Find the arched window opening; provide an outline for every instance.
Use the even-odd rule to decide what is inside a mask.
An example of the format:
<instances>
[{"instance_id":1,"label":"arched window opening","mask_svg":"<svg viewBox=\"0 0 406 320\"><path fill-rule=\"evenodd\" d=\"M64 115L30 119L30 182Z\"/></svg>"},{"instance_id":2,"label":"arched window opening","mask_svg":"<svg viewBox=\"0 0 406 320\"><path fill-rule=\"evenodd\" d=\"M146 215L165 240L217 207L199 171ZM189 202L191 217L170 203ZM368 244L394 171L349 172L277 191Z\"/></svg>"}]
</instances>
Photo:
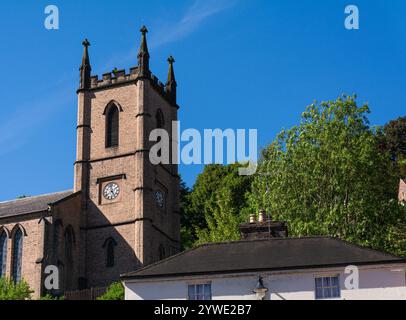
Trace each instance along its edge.
<instances>
[{"instance_id":1,"label":"arched window opening","mask_svg":"<svg viewBox=\"0 0 406 320\"><path fill-rule=\"evenodd\" d=\"M160 129L164 128L164 117L162 112L159 108L156 114L156 125L157 129Z\"/></svg>"},{"instance_id":2,"label":"arched window opening","mask_svg":"<svg viewBox=\"0 0 406 320\"><path fill-rule=\"evenodd\" d=\"M115 248L117 245L116 241L112 238L110 238L106 240L103 246L106 250L106 266L107 268L111 268L115 266Z\"/></svg>"},{"instance_id":3,"label":"arched window opening","mask_svg":"<svg viewBox=\"0 0 406 320\"><path fill-rule=\"evenodd\" d=\"M65 257L65 261L66 265L71 265L73 262L73 258L74 238L74 232L72 228L71 227L67 227L64 237Z\"/></svg>"},{"instance_id":4,"label":"arched window opening","mask_svg":"<svg viewBox=\"0 0 406 320\"><path fill-rule=\"evenodd\" d=\"M65 266L64 270L65 276L65 289L69 290L72 289L73 260L74 255L73 255L75 240L74 231L72 227L68 226L65 231L64 236L64 246Z\"/></svg>"},{"instance_id":5,"label":"arched window opening","mask_svg":"<svg viewBox=\"0 0 406 320\"><path fill-rule=\"evenodd\" d=\"M54 261L55 265L57 265L60 258L60 249L62 241L61 237L63 233L63 229L62 231L63 226L62 221L58 219L55 222L53 230L53 239L52 246Z\"/></svg>"},{"instance_id":6,"label":"arched window opening","mask_svg":"<svg viewBox=\"0 0 406 320\"><path fill-rule=\"evenodd\" d=\"M107 148L116 147L119 145L119 110L116 105L115 106L114 104L110 106L106 115L106 146Z\"/></svg>"},{"instance_id":7,"label":"arched window opening","mask_svg":"<svg viewBox=\"0 0 406 320\"><path fill-rule=\"evenodd\" d=\"M159 250L159 258L160 260L164 260L166 258L166 254L165 249L163 245L160 245Z\"/></svg>"},{"instance_id":8,"label":"arched window opening","mask_svg":"<svg viewBox=\"0 0 406 320\"><path fill-rule=\"evenodd\" d=\"M19 227L14 234L13 239L13 248L12 253L13 251L12 264L12 277L13 281L17 283L21 281L22 277L22 261L23 239L23 233L22 231Z\"/></svg>"},{"instance_id":9,"label":"arched window opening","mask_svg":"<svg viewBox=\"0 0 406 320\"><path fill-rule=\"evenodd\" d=\"M164 117L162 112L159 108L158 110L155 117L156 121L156 128L159 129L163 129L164 127ZM159 158L160 157L162 156L162 150L159 150L157 154ZM158 138L157 142L160 143L162 139L163 138L159 137Z\"/></svg>"},{"instance_id":10,"label":"arched window opening","mask_svg":"<svg viewBox=\"0 0 406 320\"><path fill-rule=\"evenodd\" d=\"M7 260L7 242L8 238L6 232L3 231L0 235L0 278L5 276L6 272Z\"/></svg>"}]
</instances>

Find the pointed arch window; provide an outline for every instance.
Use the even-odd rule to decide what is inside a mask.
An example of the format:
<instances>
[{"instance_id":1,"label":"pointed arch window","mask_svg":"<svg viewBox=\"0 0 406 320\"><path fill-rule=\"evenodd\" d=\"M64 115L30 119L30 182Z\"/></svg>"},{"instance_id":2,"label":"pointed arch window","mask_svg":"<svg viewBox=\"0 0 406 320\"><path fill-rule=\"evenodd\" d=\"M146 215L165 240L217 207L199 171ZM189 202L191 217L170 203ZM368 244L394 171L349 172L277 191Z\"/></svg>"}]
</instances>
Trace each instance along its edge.
<instances>
[{"instance_id":1,"label":"pointed arch window","mask_svg":"<svg viewBox=\"0 0 406 320\"><path fill-rule=\"evenodd\" d=\"M120 112L118 108L115 104L112 104L108 109L106 115L106 146L107 148L116 147L119 145L119 112Z\"/></svg>"},{"instance_id":2,"label":"pointed arch window","mask_svg":"<svg viewBox=\"0 0 406 320\"><path fill-rule=\"evenodd\" d=\"M54 225L53 234L53 241L52 245L53 247L53 252L56 262L59 258L59 254L60 240L60 235L62 234L61 230L63 226L62 222L59 218L55 223Z\"/></svg>"},{"instance_id":3,"label":"pointed arch window","mask_svg":"<svg viewBox=\"0 0 406 320\"><path fill-rule=\"evenodd\" d=\"M23 236L24 236L22 231L19 227L14 234L13 239L13 248L12 253L13 251L12 260L12 279L17 283L21 281L22 277L22 260L23 240Z\"/></svg>"},{"instance_id":4,"label":"pointed arch window","mask_svg":"<svg viewBox=\"0 0 406 320\"><path fill-rule=\"evenodd\" d=\"M155 117L156 119L156 127L157 129L161 129L164 128L165 123L163 114L161 110L159 108L158 110Z\"/></svg>"},{"instance_id":5,"label":"pointed arch window","mask_svg":"<svg viewBox=\"0 0 406 320\"><path fill-rule=\"evenodd\" d=\"M159 129L163 129L164 127L164 117L162 112L159 108L155 116L156 124L156 128ZM160 157L162 156L162 152L161 148L158 152L158 157ZM157 142L160 143L162 139L159 135Z\"/></svg>"},{"instance_id":6,"label":"pointed arch window","mask_svg":"<svg viewBox=\"0 0 406 320\"><path fill-rule=\"evenodd\" d=\"M72 281L73 267L73 259L74 255L73 254L75 243L75 236L74 231L72 226L68 226L65 231L64 236L64 246L65 266L65 270L64 268L65 276L65 289L69 289L68 290L72 289L73 285Z\"/></svg>"},{"instance_id":7,"label":"pointed arch window","mask_svg":"<svg viewBox=\"0 0 406 320\"><path fill-rule=\"evenodd\" d=\"M117 246L117 242L112 238L110 238L106 240L103 246L106 250L106 266L107 268L111 268L115 266L115 247Z\"/></svg>"},{"instance_id":8,"label":"pointed arch window","mask_svg":"<svg viewBox=\"0 0 406 320\"><path fill-rule=\"evenodd\" d=\"M72 227L70 226L69 225L66 229L64 236L65 257L65 264L68 265L68 266L73 264L73 252L75 240L74 231Z\"/></svg>"},{"instance_id":9,"label":"pointed arch window","mask_svg":"<svg viewBox=\"0 0 406 320\"><path fill-rule=\"evenodd\" d=\"M6 272L7 260L7 243L8 237L5 231L2 231L0 235L0 278L5 276Z\"/></svg>"}]
</instances>

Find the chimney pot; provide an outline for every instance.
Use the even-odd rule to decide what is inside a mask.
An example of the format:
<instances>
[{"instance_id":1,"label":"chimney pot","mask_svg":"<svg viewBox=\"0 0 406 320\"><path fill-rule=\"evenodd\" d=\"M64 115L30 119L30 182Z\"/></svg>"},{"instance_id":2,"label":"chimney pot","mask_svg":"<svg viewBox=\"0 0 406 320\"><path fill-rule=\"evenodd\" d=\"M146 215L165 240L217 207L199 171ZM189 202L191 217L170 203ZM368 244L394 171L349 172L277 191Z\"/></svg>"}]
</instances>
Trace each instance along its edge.
<instances>
[{"instance_id":1,"label":"chimney pot","mask_svg":"<svg viewBox=\"0 0 406 320\"><path fill-rule=\"evenodd\" d=\"M260 210L259 215L259 222L265 222L266 220L266 212L264 210Z\"/></svg>"}]
</instances>

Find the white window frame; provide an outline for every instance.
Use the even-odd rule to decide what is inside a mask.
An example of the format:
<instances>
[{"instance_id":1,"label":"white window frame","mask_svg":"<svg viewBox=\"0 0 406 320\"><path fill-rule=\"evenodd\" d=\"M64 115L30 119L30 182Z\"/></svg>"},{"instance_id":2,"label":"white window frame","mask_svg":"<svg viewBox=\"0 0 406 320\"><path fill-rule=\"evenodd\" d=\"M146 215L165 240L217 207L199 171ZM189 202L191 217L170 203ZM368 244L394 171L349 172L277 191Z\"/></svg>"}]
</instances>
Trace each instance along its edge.
<instances>
[{"instance_id":1,"label":"white window frame","mask_svg":"<svg viewBox=\"0 0 406 320\"><path fill-rule=\"evenodd\" d=\"M196 301L200 300L201 301L210 301L213 299L212 288L212 283L210 282L190 282L192 283L187 283L187 300ZM195 292L194 296L195 298L198 296L196 292L196 289L198 286L202 286L203 288L203 299L190 299L190 297L189 293L190 287L194 287ZM208 286L210 287L210 299L206 299L205 287Z\"/></svg>"},{"instance_id":2,"label":"white window frame","mask_svg":"<svg viewBox=\"0 0 406 320\"><path fill-rule=\"evenodd\" d=\"M315 275L314 278L314 294L315 300L334 300L341 299L341 279L340 274L325 274L323 275ZM338 286L339 287L330 285L329 287L324 287L324 279L327 279L325 278L330 278L330 282L332 278L337 278L338 280ZM331 295L333 295L333 288L338 288L338 296L324 297L324 289L328 288L331 290ZM323 293L323 297L318 297L317 294L317 289L320 287L317 287L317 279L321 279L322 283L322 284L321 288Z\"/></svg>"}]
</instances>

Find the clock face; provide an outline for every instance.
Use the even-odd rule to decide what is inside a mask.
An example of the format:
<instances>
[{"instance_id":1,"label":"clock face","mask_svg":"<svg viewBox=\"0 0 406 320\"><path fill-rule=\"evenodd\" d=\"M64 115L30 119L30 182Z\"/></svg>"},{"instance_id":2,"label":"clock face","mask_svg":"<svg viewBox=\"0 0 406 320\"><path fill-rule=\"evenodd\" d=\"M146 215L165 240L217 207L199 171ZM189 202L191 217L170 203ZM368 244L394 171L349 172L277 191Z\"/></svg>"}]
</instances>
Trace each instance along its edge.
<instances>
[{"instance_id":1,"label":"clock face","mask_svg":"<svg viewBox=\"0 0 406 320\"><path fill-rule=\"evenodd\" d=\"M103 196L108 200L113 200L117 198L120 192L120 187L115 183L110 183L104 187Z\"/></svg>"},{"instance_id":2,"label":"clock face","mask_svg":"<svg viewBox=\"0 0 406 320\"><path fill-rule=\"evenodd\" d=\"M164 208L165 204L165 200L164 195L161 191L156 191L155 194L155 196L157 204L160 208Z\"/></svg>"}]
</instances>

